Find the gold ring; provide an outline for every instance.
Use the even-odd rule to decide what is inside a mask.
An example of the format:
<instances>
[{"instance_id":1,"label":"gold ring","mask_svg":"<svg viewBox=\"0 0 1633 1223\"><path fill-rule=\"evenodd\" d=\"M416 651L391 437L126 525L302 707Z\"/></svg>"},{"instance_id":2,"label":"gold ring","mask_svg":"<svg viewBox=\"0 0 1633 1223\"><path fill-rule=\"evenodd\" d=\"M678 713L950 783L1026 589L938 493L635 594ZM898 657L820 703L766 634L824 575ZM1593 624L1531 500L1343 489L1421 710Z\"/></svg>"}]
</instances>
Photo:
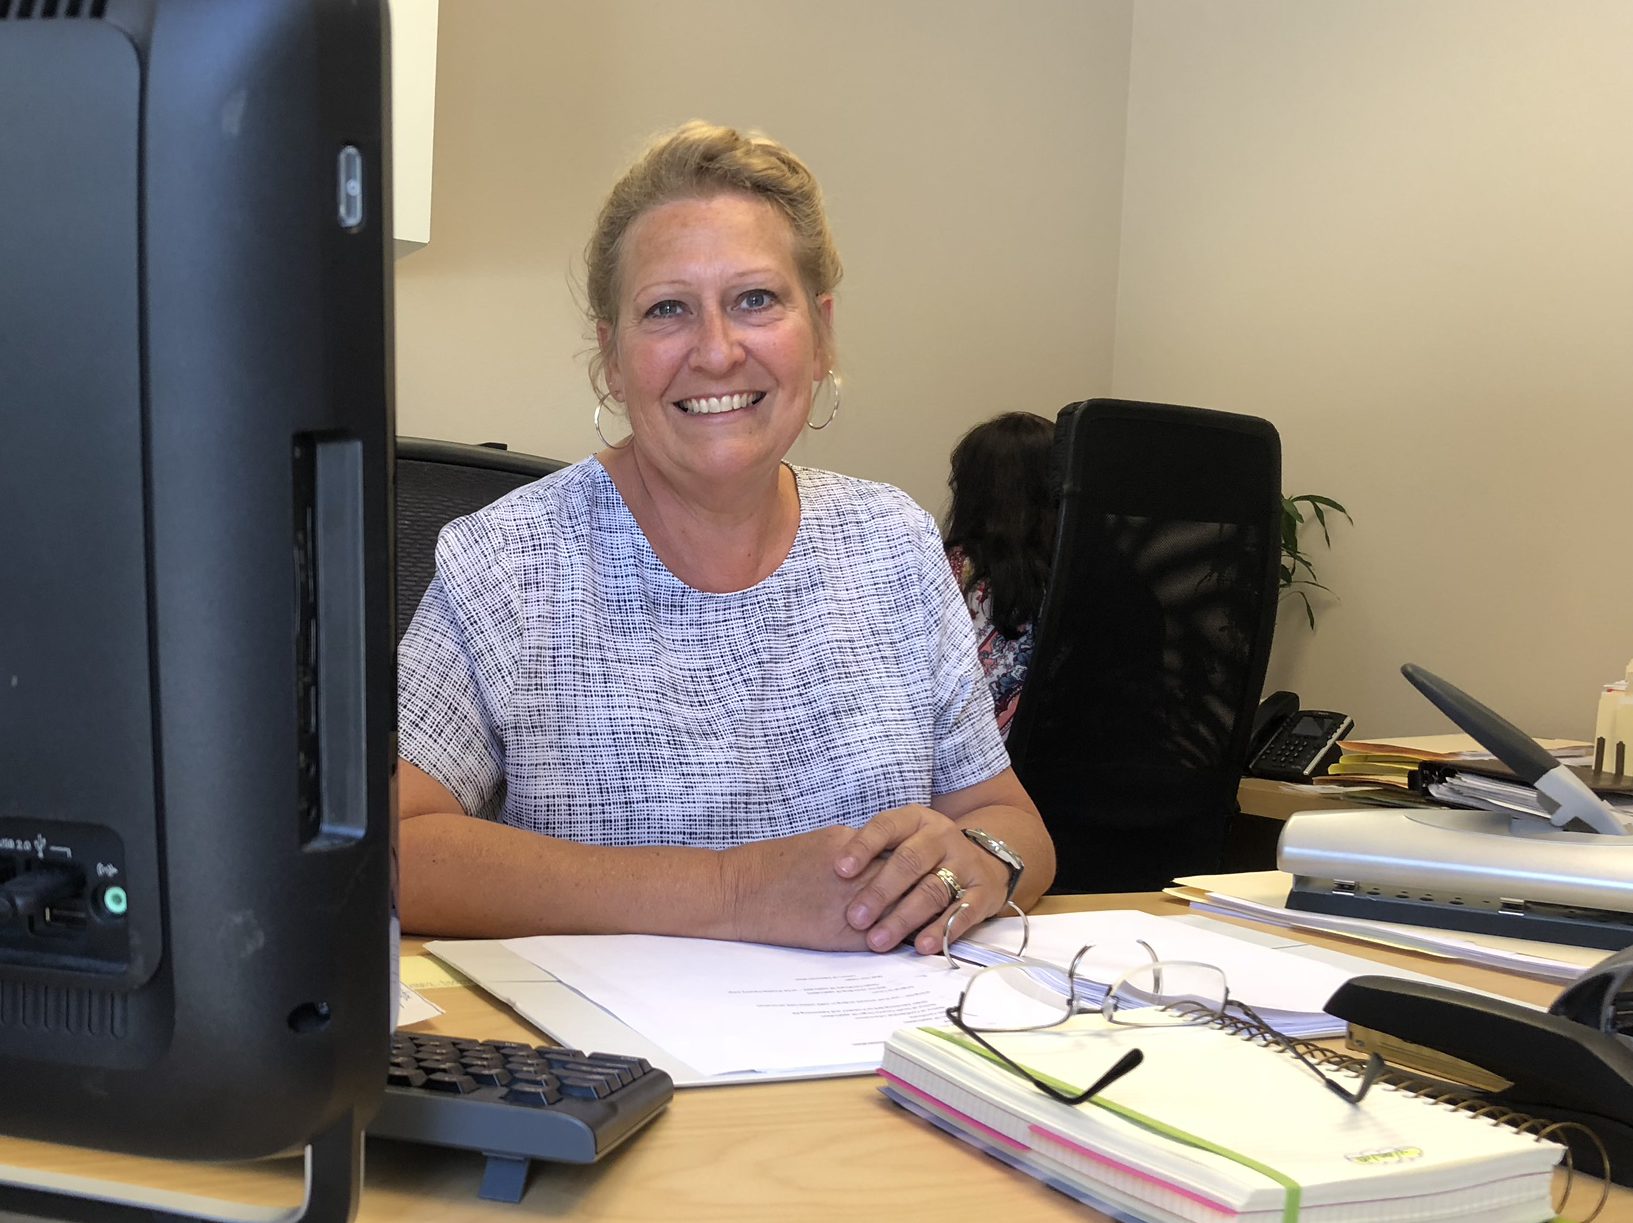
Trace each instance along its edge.
<instances>
[{"instance_id":1,"label":"gold ring","mask_svg":"<svg viewBox=\"0 0 1633 1223\"><path fill-rule=\"evenodd\" d=\"M932 873L947 886L950 896L949 904L955 904L961 901L966 890L957 877L949 868L941 867Z\"/></svg>"}]
</instances>

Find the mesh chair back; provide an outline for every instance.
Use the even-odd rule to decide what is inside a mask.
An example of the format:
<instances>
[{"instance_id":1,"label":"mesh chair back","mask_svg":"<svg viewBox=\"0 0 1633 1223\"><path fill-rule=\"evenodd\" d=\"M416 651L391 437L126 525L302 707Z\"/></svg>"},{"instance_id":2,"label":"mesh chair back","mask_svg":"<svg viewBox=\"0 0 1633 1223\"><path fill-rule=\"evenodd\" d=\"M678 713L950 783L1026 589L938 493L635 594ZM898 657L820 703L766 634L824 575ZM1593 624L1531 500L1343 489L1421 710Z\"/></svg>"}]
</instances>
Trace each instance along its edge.
<instances>
[{"instance_id":1,"label":"mesh chair back","mask_svg":"<svg viewBox=\"0 0 1633 1223\"><path fill-rule=\"evenodd\" d=\"M435 546L440 529L450 520L476 511L514 489L556 471L566 464L558 460L515 452L496 445L474 445L399 436L396 459L396 641L403 637L435 570Z\"/></svg>"},{"instance_id":2,"label":"mesh chair back","mask_svg":"<svg viewBox=\"0 0 1633 1223\"><path fill-rule=\"evenodd\" d=\"M1062 489L1061 518L1051 582L1037 622L1035 653L1007 742L1016 771L1045 816L1058 850L1057 892L1141 891L1164 887L1177 875L1220 869L1252 721L1264 681L1279 594L1280 446L1276 430L1262 419L1203 409L1112 400L1090 400L1065 407L1057 419L1055 456Z\"/></svg>"}]
</instances>

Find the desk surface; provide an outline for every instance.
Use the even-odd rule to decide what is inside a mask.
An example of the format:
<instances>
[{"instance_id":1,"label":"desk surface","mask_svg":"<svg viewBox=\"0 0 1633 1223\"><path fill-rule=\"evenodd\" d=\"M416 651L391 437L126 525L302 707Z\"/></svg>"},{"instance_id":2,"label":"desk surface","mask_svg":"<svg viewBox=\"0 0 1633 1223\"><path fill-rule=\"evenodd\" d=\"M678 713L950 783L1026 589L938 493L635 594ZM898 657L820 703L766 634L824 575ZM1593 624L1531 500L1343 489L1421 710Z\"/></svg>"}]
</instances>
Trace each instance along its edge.
<instances>
[{"instance_id":1,"label":"desk surface","mask_svg":"<svg viewBox=\"0 0 1633 1223\"><path fill-rule=\"evenodd\" d=\"M872 1076L855 1078L687 1089L642 1133L595 1166L536 1165L520 1206L484 1202L476 1196L483 1163L479 1155L383 1141L369 1143L360 1219L373 1223L449 1223L564 1217L606 1221L667 1220L692 1221L961 1219L1052 1220L1081 1222L1102 1217L907 1115L881 1097ZM270 1205L300 1201L299 1163L287 1160L246 1167L170 1165L0 1138L0 1163L75 1175L125 1179L171 1189ZM476 991L441 989L427 994L447 1012L413 1030L504 1039L541 1040L532 1029ZM1526 1000L1546 1003L1557 991L1553 986L1484 969L1312 935L1307 939ZM1156 894L1046 898L1039 910L1137 908L1159 913L1180 913L1185 907ZM1633 1223L1633 1191L1614 1188L1603 1223ZM1590 1182L1567 1203L1570 1218L1581 1218L1597 1196L1597 1182Z\"/></svg>"}]
</instances>

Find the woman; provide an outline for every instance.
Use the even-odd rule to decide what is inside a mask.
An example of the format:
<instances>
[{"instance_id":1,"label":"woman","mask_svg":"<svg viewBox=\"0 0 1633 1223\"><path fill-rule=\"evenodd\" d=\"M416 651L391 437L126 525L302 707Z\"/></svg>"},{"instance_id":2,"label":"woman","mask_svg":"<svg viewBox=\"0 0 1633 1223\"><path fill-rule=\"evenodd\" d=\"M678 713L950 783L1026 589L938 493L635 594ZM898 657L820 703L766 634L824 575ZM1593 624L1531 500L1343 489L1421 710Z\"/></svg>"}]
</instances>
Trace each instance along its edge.
<instances>
[{"instance_id":1,"label":"woman","mask_svg":"<svg viewBox=\"0 0 1633 1223\"><path fill-rule=\"evenodd\" d=\"M948 558L975 624L979 654L989 685L1000 731L1006 738L1033 654L1033 623L1040 608L1052 563L1059 501L1049 465L1055 426L1044 417L1024 412L1005 413L971 429L951 453L950 500L946 533Z\"/></svg>"},{"instance_id":2,"label":"woman","mask_svg":"<svg viewBox=\"0 0 1633 1223\"><path fill-rule=\"evenodd\" d=\"M802 429L830 420L837 405L813 408L813 389L833 367L833 291L841 273L814 179L784 147L694 122L658 140L611 191L587 250L587 296L598 344L591 384L627 413L629 436L445 529L438 546L438 572L400 648L400 866L404 928L484 938L547 932L663 932L824 948L890 950L912 935L920 952L937 951L947 916L956 935L1015 900L1029 905L1053 878L1053 848L992 727L978 661L933 522L897 490L783 462ZM469 817L497 806L499 823Z\"/></svg>"}]
</instances>

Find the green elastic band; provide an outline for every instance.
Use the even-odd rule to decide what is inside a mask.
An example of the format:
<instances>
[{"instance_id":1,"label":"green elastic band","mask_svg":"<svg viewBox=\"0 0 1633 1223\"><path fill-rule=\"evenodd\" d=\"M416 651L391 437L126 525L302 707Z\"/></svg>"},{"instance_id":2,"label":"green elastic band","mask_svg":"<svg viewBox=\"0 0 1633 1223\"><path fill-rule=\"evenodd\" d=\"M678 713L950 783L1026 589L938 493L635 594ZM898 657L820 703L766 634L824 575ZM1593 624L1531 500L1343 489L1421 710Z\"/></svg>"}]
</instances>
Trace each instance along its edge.
<instances>
[{"instance_id":1,"label":"green elastic band","mask_svg":"<svg viewBox=\"0 0 1633 1223\"><path fill-rule=\"evenodd\" d=\"M1297 1223L1301 1202L1301 1186L1289 1176L1247 1155L1160 1121L1099 1095L1086 1102L1111 1112L1144 1129L1184 1145L1213 1153L1263 1175L1285 1190L1283 1223ZM955 1032L926 1027L920 1030L976 1054L1013 1075L1014 1070L978 1044ZM1070 1084L1017 1062L1031 1075L1065 1094L1079 1094L1084 1088Z\"/></svg>"}]
</instances>

